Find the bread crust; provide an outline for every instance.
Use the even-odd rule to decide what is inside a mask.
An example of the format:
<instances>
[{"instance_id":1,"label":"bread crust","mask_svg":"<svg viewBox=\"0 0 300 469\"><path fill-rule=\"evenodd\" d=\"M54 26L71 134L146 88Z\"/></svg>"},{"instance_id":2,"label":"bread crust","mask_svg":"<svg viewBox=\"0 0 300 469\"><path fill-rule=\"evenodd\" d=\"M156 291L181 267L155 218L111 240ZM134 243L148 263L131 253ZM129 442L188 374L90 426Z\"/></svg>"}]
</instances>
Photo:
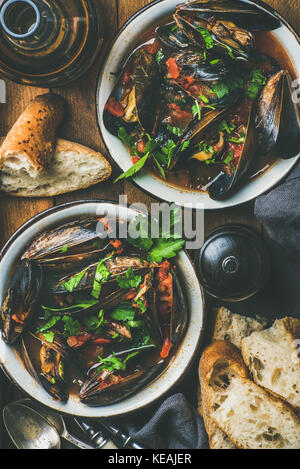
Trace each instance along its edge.
<instances>
[{"instance_id":1,"label":"bread crust","mask_svg":"<svg viewBox=\"0 0 300 469\"><path fill-rule=\"evenodd\" d=\"M49 166L56 143L55 136L56 129L62 120L64 115L65 105L64 99L57 95L53 94L46 94L38 96L31 101L15 123L5 139L0 149L0 168L5 160L16 153L24 156L33 167L38 174Z\"/></svg>"}]
</instances>

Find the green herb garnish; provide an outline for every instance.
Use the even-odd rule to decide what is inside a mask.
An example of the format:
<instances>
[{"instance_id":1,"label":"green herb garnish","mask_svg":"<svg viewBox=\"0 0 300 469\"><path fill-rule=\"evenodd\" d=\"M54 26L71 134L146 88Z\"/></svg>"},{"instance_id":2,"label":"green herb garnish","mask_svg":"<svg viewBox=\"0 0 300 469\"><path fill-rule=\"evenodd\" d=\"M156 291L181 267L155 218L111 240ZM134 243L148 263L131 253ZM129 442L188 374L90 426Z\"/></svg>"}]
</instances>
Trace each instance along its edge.
<instances>
[{"instance_id":1,"label":"green herb garnish","mask_svg":"<svg viewBox=\"0 0 300 469\"><path fill-rule=\"evenodd\" d=\"M133 269L129 268L126 273L125 276L118 276L117 278L117 282L120 288L125 289L137 288L140 284L142 280L142 276L138 275L135 275Z\"/></svg>"}]
</instances>

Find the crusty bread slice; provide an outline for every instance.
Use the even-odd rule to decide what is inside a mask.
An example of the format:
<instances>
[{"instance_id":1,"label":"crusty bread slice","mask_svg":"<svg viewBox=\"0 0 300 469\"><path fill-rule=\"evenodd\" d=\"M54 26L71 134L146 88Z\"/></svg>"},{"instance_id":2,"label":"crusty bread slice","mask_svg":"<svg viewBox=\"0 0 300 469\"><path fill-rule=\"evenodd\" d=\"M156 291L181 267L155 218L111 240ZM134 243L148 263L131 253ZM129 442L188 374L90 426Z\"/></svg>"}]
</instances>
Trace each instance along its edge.
<instances>
[{"instance_id":1,"label":"crusty bread slice","mask_svg":"<svg viewBox=\"0 0 300 469\"><path fill-rule=\"evenodd\" d=\"M36 177L49 166L56 143L55 136L56 129L63 118L64 114L65 102L63 98L54 94L45 94L38 96L31 101L15 123L3 142L0 149L0 170L3 166L4 171L12 172L14 171L18 172L24 170L32 177Z\"/></svg>"},{"instance_id":2,"label":"crusty bread slice","mask_svg":"<svg viewBox=\"0 0 300 469\"><path fill-rule=\"evenodd\" d=\"M213 336L213 340L224 340L228 341L234 345L238 348L241 349L242 340L250 335L255 331L261 331L267 327L267 320L258 317L255 319L237 314L232 312L224 307L219 307L216 318Z\"/></svg>"},{"instance_id":3,"label":"crusty bread slice","mask_svg":"<svg viewBox=\"0 0 300 469\"><path fill-rule=\"evenodd\" d=\"M214 404L211 413L213 419L235 443L236 446L241 449L300 449L300 421L292 409L280 400L270 395L264 390L248 379L237 377L233 377L228 388L219 392L214 392Z\"/></svg>"},{"instance_id":4,"label":"crusty bread slice","mask_svg":"<svg viewBox=\"0 0 300 469\"><path fill-rule=\"evenodd\" d=\"M213 335L213 340L219 341L220 340L224 340L228 341L240 349L241 347L241 342L243 338L248 336L253 332L263 330L267 325L267 321L261 318L254 319L234 313L224 307L220 307L215 313L216 318ZM236 449L236 448L227 435L213 422L210 423L210 434L211 432L210 443L212 449ZM203 416L203 407L201 393L201 389L199 386L198 399L198 411L201 416Z\"/></svg>"},{"instance_id":5,"label":"crusty bread slice","mask_svg":"<svg viewBox=\"0 0 300 469\"><path fill-rule=\"evenodd\" d=\"M0 175L1 189L2 190L14 196L25 197L50 197L86 188L103 181L109 178L111 174L111 166L107 161L100 153L96 152L85 146L62 139L57 139L56 148L50 166L37 176L33 177L27 172L26 168L15 169L4 164Z\"/></svg>"},{"instance_id":6,"label":"crusty bread slice","mask_svg":"<svg viewBox=\"0 0 300 469\"><path fill-rule=\"evenodd\" d=\"M204 416L210 415L206 427L209 433L211 420L225 432L236 447L243 449L300 449L300 421L291 408L280 400L270 395L263 389L248 379L247 371L239 351L235 346L224 341L218 341L207 347L203 354L200 362L199 371L203 400Z\"/></svg>"},{"instance_id":7,"label":"crusty bread slice","mask_svg":"<svg viewBox=\"0 0 300 469\"><path fill-rule=\"evenodd\" d=\"M294 407L300 409L300 359L297 353L300 343L300 320L290 317L275 321L272 327L263 331L254 333L249 337L242 340L242 351L244 359L252 374L254 381L260 385L285 399L290 404Z\"/></svg>"},{"instance_id":8,"label":"crusty bread slice","mask_svg":"<svg viewBox=\"0 0 300 469\"><path fill-rule=\"evenodd\" d=\"M232 375L236 375L244 377L248 377L248 373L239 351L239 350L227 342L223 341L216 341L207 347L203 353L200 361L199 370L199 376L201 388L202 404L202 409L205 426L209 439L210 449L236 449L236 447L228 436L214 421L211 417L211 409L213 405L214 396L211 391L210 379L215 380L222 386L226 386L229 379Z\"/></svg>"}]
</instances>

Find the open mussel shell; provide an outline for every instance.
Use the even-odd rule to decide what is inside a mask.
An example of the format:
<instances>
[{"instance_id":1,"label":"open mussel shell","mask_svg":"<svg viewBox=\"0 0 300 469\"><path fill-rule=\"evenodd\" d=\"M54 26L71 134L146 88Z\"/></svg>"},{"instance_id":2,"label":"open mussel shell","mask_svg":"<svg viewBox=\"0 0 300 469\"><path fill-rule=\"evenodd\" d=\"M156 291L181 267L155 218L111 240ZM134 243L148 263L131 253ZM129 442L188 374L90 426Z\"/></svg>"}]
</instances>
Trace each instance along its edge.
<instances>
[{"instance_id":1,"label":"open mussel shell","mask_svg":"<svg viewBox=\"0 0 300 469\"><path fill-rule=\"evenodd\" d=\"M10 344L14 343L17 339L28 326L33 318L35 311L35 307L42 285L42 269L34 262L24 259L19 264L15 273L11 279L1 307L1 320L3 336L6 343Z\"/></svg>"},{"instance_id":2,"label":"open mussel shell","mask_svg":"<svg viewBox=\"0 0 300 469\"><path fill-rule=\"evenodd\" d=\"M198 1L194 1L177 6L177 14L180 11L196 11L202 18L206 18L208 19L212 17L227 19L231 21L241 28L245 28L251 31L269 31L277 29L281 26L281 21L254 5L239 1L231 0L202 0Z\"/></svg>"},{"instance_id":3,"label":"open mussel shell","mask_svg":"<svg viewBox=\"0 0 300 469\"><path fill-rule=\"evenodd\" d=\"M27 258L35 261L44 267L53 270L63 271L68 270L73 271L79 266L100 255L112 249L109 240L105 234L105 229L106 221L96 218L87 218L89 219L80 220L66 224L45 232L35 240L23 255L23 259Z\"/></svg>"},{"instance_id":4,"label":"open mussel shell","mask_svg":"<svg viewBox=\"0 0 300 469\"><path fill-rule=\"evenodd\" d=\"M131 395L136 393L155 379L163 372L167 365L166 361L161 361L148 368L138 370L127 376L123 377L120 381L115 384L107 385L103 388L103 380L96 369L92 374L92 375L85 384L81 387L79 395L81 402L90 406L102 406L114 404L129 397Z\"/></svg>"},{"instance_id":5,"label":"open mussel shell","mask_svg":"<svg viewBox=\"0 0 300 469\"><path fill-rule=\"evenodd\" d=\"M109 259L104 263L106 267L111 274L106 284L110 284L116 281L117 276L125 275L130 267L136 274L144 274L149 268L149 262L139 257L133 256L125 256L116 256ZM65 276L53 285L50 292L55 295L68 293L64 285L69 284L72 279L77 276L81 277L79 283L74 287L73 292L75 293L88 292L92 291L94 285L95 277L98 265L98 262L90 265L79 272Z\"/></svg>"},{"instance_id":6,"label":"open mussel shell","mask_svg":"<svg viewBox=\"0 0 300 469\"><path fill-rule=\"evenodd\" d=\"M147 297L149 306L145 316L146 323L150 333L157 346L161 347L163 344L167 336L171 343L172 347L176 347L185 334L188 322L188 310L185 297L180 280L174 268L170 268L170 272L172 276L172 292L171 290L172 301L170 314L166 315L161 313L161 297L159 293L160 287L158 271L155 272L153 286L149 291L149 295Z\"/></svg>"},{"instance_id":7,"label":"open mussel shell","mask_svg":"<svg viewBox=\"0 0 300 469\"><path fill-rule=\"evenodd\" d=\"M203 132L216 121L217 121L227 112L228 108L223 108L219 109L211 110L204 115L200 121L196 117L188 127L184 133L178 145L171 163L170 168L171 170L174 169L181 159L184 159L186 152L182 151L183 146L185 142L190 142L192 145L195 138Z\"/></svg>"},{"instance_id":8,"label":"open mussel shell","mask_svg":"<svg viewBox=\"0 0 300 469\"><path fill-rule=\"evenodd\" d=\"M165 54L164 59L165 64L170 58L177 64L178 70L180 73L180 78L186 76L194 78L196 80L201 80L207 82L213 81L216 82L224 79L231 73L232 69L224 57L211 56L208 54L204 54L195 50L190 49L182 51L174 52L171 54Z\"/></svg>"},{"instance_id":9,"label":"open mussel shell","mask_svg":"<svg viewBox=\"0 0 300 469\"><path fill-rule=\"evenodd\" d=\"M178 28L175 22L173 22L166 25L163 25L158 28L156 32L159 39L162 43L168 47L179 49L184 49L192 45L188 37L185 33L183 29Z\"/></svg>"},{"instance_id":10,"label":"open mussel shell","mask_svg":"<svg viewBox=\"0 0 300 469\"><path fill-rule=\"evenodd\" d=\"M157 63L155 58L155 54L151 54L145 47L141 47L132 54L126 63L114 89L105 106L103 118L107 130L116 135L121 127L125 128L129 134L134 133L140 134L144 129L148 134L152 132L155 122L159 98L160 76Z\"/></svg>"},{"instance_id":11,"label":"open mussel shell","mask_svg":"<svg viewBox=\"0 0 300 469\"><path fill-rule=\"evenodd\" d=\"M248 107L248 120L246 128L247 128L244 142L242 152L236 167L234 168L230 167L230 173L224 170L221 171L218 176L209 183L207 187L209 195L213 200L221 200L232 194L232 192L237 186L241 179L247 171L252 161L256 151L256 135L254 122L255 116L253 101L246 104Z\"/></svg>"},{"instance_id":12,"label":"open mussel shell","mask_svg":"<svg viewBox=\"0 0 300 469\"><path fill-rule=\"evenodd\" d=\"M21 357L27 370L36 381L40 383L47 392L56 400L64 402L68 401L68 392L66 391L65 378L65 365L70 358L70 353L64 340L60 333L56 332L53 342L51 343L46 340L42 334L37 335L31 334L34 338L40 342L40 364L38 368L32 363L26 343L23 337L21 338L20 349L19 347Z\"/></svg>"},{"instance_id":13,"label":"open mussel shell","mask_svg":"<svg viewBox=\"0 0 300 469\"><path fill-rule=\"evenodd\" d=\"M264 88L259 99L257 107L256 128L258 143L258 148L261 153L265 152L265 154L272 153L274 157L287 159L297 156L300 151L300 118L298 105L294 102L290 76L286 71L281 70L271 77Z\"/></svg>"},{"instance_id":14,"label":"open mussel shell","mask_svg":"<svg viewBox=\"0 0 300 469\"><path fill-rule=\"evenodd\" d=\"M221 51L223 47L225 52L229 47L232 54L237 58L248 60L253 52L255 44L254 38L250 32L249 24L255 25L260 17L262 27L257 29L269 30L279 26L270 21L267 23L269 16L263 13L260 14L260 10L247 9L243 10L241 3L229 1L215 4L211 2L195 2L183 5L178 7L174 17L179 28L183 29L193 43L202 48L213 47L213 43L208 46L201 29L206 29L210 33L210 38ZM244 24L247 17L249 18L249 23ZM264 25L264 19L266 24Z\"/></svg>"}]
</instances>

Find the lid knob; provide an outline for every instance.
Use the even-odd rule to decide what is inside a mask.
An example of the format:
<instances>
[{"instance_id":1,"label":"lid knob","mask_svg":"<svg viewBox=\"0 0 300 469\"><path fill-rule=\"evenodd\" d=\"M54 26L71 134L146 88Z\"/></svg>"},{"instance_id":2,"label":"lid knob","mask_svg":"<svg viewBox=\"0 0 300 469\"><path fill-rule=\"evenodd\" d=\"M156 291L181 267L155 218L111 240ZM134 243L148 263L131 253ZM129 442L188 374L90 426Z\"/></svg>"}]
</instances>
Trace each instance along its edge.
<instances>
[{"instance_id":1,"label":"lid knob","mask_svg":"<svg viewBox=\"0 0 300 469\"><path fill-rule=\"evenodd\" d=\"M198 264L198 271L201 282L207 293L216 298L226 301L242 301L256 294L264 285L267 279L269 271L269 258L267 249L263 240L257 233L247 226L236 224L231 224L222 226L212 233L206 241L200 252Z\"/></svg>"}]
</instances>

